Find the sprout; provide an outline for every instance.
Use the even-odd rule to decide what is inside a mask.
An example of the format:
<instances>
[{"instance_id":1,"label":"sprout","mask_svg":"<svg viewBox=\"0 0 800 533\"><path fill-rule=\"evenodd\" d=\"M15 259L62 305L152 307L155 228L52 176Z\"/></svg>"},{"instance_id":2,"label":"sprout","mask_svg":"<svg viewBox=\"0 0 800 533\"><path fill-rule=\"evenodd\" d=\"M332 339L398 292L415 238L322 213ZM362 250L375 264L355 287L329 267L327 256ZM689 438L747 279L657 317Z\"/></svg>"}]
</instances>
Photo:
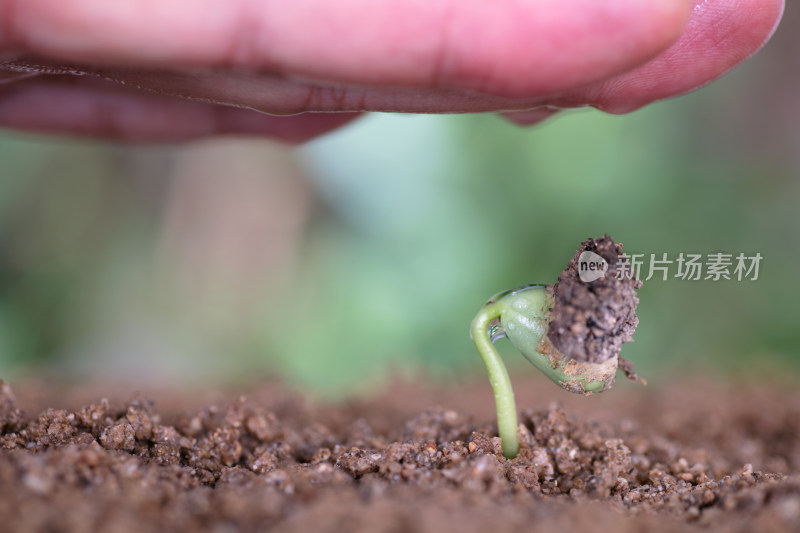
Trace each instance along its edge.
<instances>
[{"instance_id":1,"label":"sprout","mask_svg":"<svg viewBox=\"0 0 800 533\"><path fill-rule=\"evenodd\" d=\"M488 301L473 320L470 331L471 337L487 369L495 398L499 431L504 457L515 458L519 450L517 417L513 392L507 371L493 344L504 336L535 366L554 382L567 391L587 395L608 390L613 385L618 367L632 380L640 381L632 369L632 365L618 355L622 344L630 340L638 322L635 311L638 300L635 293L642 283L632 276L617 276L618 266L622 259L622 244L616 244L606 235L600 239L589 239L583 243L555 285L529 285L499 293ZM581 276L585 252L590 252L597 260L605 263L604 276Z\"/></svg>"}]
</instances>

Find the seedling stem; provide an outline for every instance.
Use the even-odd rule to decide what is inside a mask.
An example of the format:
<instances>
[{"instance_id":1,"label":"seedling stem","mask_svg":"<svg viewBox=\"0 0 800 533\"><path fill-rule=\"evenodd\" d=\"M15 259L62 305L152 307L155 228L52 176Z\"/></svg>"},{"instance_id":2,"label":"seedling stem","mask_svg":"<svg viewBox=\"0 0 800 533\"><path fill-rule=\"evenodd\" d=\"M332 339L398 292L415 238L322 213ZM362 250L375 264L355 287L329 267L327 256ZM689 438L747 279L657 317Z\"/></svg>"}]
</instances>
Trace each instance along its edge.
<instances>
[{"instance_id":1,"label":"seedling stem","mask_svg":"<svg viewBox=\"0 0 800 533\"><path fill-rule=\"evenodd\" d=\"M504 457L513 458L518 454L519 448L518 440L516 435L518 426L514 395L509 376L503 361L494 346L488 332L490 324L493 320L500 318L505 308L504 304L498 302L484 306L471 323L471 333L473 341L487 369L494 395L497 413L498 432L501 439Z\"/></svg>"}]
</instances>

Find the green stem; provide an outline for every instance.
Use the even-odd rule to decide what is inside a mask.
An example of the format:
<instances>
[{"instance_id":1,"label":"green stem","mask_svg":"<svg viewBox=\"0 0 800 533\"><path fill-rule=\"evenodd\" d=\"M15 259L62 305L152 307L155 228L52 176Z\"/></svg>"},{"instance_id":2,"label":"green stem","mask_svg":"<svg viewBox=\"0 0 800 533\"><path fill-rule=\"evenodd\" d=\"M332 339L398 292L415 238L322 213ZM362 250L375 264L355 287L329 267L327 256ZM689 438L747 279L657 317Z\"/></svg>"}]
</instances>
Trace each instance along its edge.
<instances>
[{"instance_id":1,"label":"green stem","mask_svg":"<svg viewBox=\"0 0 800 533\"><path fill-rule=\"evenodd\" d=\"M509 376L505 366L499 354L494 347L488 333L489 324L495 319L500 317L506 305L495 303L484 306L472 322L471 327L472 339L487 369L495 400L497 414L498 432L501 439L503 455L510 459L517 456L519 449L519 444L517 436L518 424L514 396Z\"/></svg>"}]
</instances>

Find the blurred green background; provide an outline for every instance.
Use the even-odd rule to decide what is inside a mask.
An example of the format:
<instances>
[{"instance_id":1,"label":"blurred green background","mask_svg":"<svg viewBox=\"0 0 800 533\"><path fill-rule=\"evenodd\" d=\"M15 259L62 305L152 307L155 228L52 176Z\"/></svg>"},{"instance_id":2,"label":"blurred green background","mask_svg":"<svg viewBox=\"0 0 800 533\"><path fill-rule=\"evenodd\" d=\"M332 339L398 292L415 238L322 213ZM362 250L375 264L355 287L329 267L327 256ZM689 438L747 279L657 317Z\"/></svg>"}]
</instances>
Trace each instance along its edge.
<instances>
[{"instance_id":1,"label":"blurred green background","mask_svg":"<svg viewBox=\"0 0 800 533\"><path fill-rule=\"evenodd\" d=\"M569 112L536 128L522 129L493 116L430 116L370 115L335 133L295 149L260 140L219 139L173 147L135 147L5 132L0 137L0 375L8 379L43 376L85 379L100 376L149 381L250 379L254 376L278 376L298 386L326 393L359 390L370 378L429 371L440 377L484 372L466 333L471 318L492 293L525 283L554 281L582 240L608 232L631 253L760 253L764 256L758 281L650 281L641 289L640 324L635 341L622 350L652 380L690 368L724 378L762 372L796 375L800 366L798 293L800 176L800 53L792 35L800 28L791 4L782 28L766 49L722 80L694 94L619 117L592 111ZM510 366L526 364L506 348Z\"/></svg>"}]
</instances>

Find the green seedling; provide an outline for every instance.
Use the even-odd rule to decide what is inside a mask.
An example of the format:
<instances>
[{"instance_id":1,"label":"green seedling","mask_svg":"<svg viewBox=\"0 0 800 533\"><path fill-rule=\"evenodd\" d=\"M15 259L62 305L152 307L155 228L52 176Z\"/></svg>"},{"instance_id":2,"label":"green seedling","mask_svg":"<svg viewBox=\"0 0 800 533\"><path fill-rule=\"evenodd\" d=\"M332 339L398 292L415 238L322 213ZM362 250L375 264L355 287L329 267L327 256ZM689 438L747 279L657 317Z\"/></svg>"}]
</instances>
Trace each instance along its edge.
<instances>
[{"instance_id":1,"label":"green seedling","mask_svg":"<svg viewBox=\"0 0 800 533\"><path fill-rule=\"evenodd\" d=\"M588 395L611 389L617 370L620 366L631 379L638 379L627 361L617 356L622 342L628 341L638 322L635 316L635 308L638 301L634 292L642 283L635 279L615 279L609 270L600 278L585 283L579 277L582 254L589 252L615 267L621 255L621 245L617 245L606 235L602 239L585 241L555 285L529 285L499 293L487 302L472 321L470 331L471 337L487 369L494 394L497 412L498 429L504 456L513 459L519 452L517 412L509 375L494 345L497 340L506 337L519 352L558 386L570 392Z\"/></svg>"}]
</instances>

